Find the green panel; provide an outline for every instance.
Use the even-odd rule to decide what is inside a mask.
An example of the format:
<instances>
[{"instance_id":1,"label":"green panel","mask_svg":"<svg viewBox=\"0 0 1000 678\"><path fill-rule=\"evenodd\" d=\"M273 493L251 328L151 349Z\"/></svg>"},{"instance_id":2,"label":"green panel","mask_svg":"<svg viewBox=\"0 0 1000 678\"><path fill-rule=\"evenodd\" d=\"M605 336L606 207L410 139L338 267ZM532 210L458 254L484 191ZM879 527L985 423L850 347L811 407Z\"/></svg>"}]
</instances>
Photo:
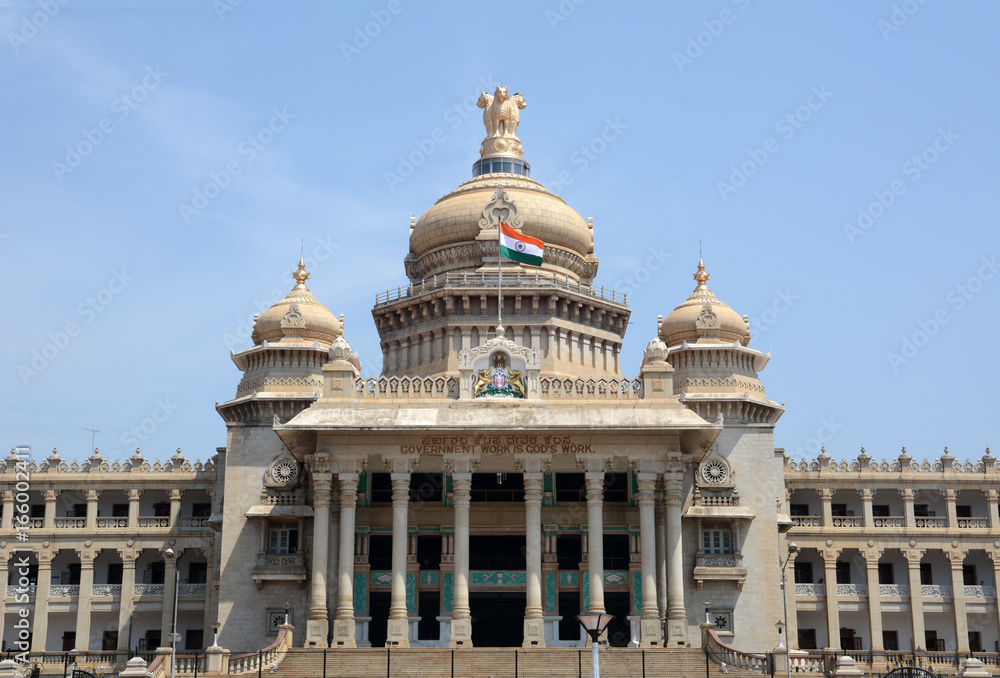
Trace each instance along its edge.
<instances>
[{"instance_id":1,"label":"green panel","mask_svg":"<svg viewBox=\"0 0 1000 678\"><path fill-rule=\"evenodd\" d=\"M543 485L543 502L542 506L547 507L555 506L556 502L554 486L554 475L551 471L544 474Z\"/></svg>"},{"instance_id":2,"label":"green panel","mask_svg":"<svg viewBox=\"0 0 1000 678\"><path fill-rule=\"evenodd\" d=\"M368 507L370 504L370 499L368 490L369 486L369 472L365 471L359 475L358 488L358 507Z\"/></svg>"},{"instance_id":3,"label":"green panel","mask_svg":"<svg viewBox=\"0 0 1000 678\"><path fill-rule=\"evenodd\" d=\"M630 474L629 489L628 498L630 507L634 507L638 506L638 488L637 473L633 470Z\"/></svg>"},{"instance_id":4,"label":"green panel","mask_svg":"<svg viewBox=\"0 0 1000 678\"><path fill-rule=\"evenodd\" d=\"M374 586L390 586L392 579L391 572L385 571L371 571L371 584Z\"/></svg>"},{"instance_id":5,"label":"green panel","mask_svg":"<svg viewBox=\"0 0 1000 678\"><path fill-rule=\"evenodd\" d=\"M355 615L364 616L366 609L366 578L364 573L355 573L354 584L354 611Z\"/></svg>"},{"instance_id":6,"label":"green panel","mask_svg":"<svg viewBox=\"0 0 1000 678\"><path fill-rule=\"evenodd\" d=\"M421 586L438 586L439 582L439 571L424 571L419 573L419 579Z\"/></svg>"},{"instance_id":7,"label":"green panel","mask_svg":"<svg viewBox=\"0 0 1000 678\"><path fill-rule=\"evenodd\" d=\"M582 608L585 613L590 611L589 603L590 605L590 587L589 580L590 582L589 572L585 572L583 578L582 586L583 594L583 599Z\"/></svg>"},{"instance_id":8,"label":"green panel","mask_svg":"<svg viewBox=\"0 0 1000 678\"><path fill-rule=\"evenodd\" d=\"M633 611L640 612L642 605L642 583L641 572L636 571L632 573L632 597L633 601L632 606Z\"/></svg>"},{"instance_id":9,"label":"green panel","mask_svg":"<svg viewBox=\"0 0 1000 678\"><path fill-rule=\"evenodd\" d=\"M470 585L506 586L509 585L526 585L527 578L525 571L472 571L470 574Z\"/></svg>"},{"instance_id":10,"label":"green panel","mask_svg":"<svg viewBox=\"0 0 1000 678\"><path fill-rule=\"evenodd\" d=\"M579 579L579 571L560 571L559 575L560 579L560 584L564 586L574 586L578 585Z\"/></svg>"},{"instance_id":11,"label":"green panel","mask_svg":"<svg viewBox=\"0 0 1000 678\"><path fill-rule=\"evenodd\" d=\"M412 614L416 612L416 573L407 571L405 579L406 605L407 611Z\"/></svg>"},{"instance_id":12,"label":"green panel","mask_svg":"<svg viewBox=\"0 0 1000 678\"><path fill-rule=\"evenodd\" d=\"M443 572L443 604L442 609L446 612L451 612L453 608L454 580L454 574L451 572Z\"/></svg>"},{"instance_id":13,"label":"green panel","mask_svg":"<svg viewBox=\"0 0 1000 678\"><path fill-rule=\"evenodd\" d=\"M556 612L556 571L546 571L544 574L544 608L546 612Z\"/></svg>"},{"instance_id":14,"label":"green panel","mask_svg":"<svg viewBox=\"0 0 1000 678\"><path fill-rule=\"evenodd\" d=\"M603 578L604 584L612 586L621 585L627 586L628 584L629 572L620 571L622 572L614 571L609 572L605 572Z\"/></svg>"}]
</instances>

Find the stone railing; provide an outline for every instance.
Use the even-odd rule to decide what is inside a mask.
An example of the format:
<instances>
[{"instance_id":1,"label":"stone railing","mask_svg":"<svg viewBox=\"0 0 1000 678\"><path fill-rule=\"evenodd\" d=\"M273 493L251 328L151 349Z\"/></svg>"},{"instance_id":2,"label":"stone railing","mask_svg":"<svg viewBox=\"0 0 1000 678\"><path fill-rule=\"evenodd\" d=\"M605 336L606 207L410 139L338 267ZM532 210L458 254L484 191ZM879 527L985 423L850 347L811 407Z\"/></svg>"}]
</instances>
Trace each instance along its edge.
<instances>
[{"instance_id":1,"label":"stone railing","mask_svg":"<svg viewBox=\"0 0 1000 678\"><path fill-rule=\"evenodd\" d=\"M880 528L900 528L904 527L904 523L905 521L904 516L878 516L873 518L873 527Z\"/></svg>"},{"instance_id":2,"label":"stone railing","mask_svg":"<svg viewBox=\"0 0 1000 678\"><path fill-rule=\"evenodd\" d=\"M989 529L989 519L985 517L966 517L966 518L957 518L958 527L961 529Z\"/></svg>"},{"instance_id":3,"label":"stone railing","mask_svg":"<svg viewBox=\"0 0 1000 678\"><path fill-rule=\"evenodd\" d=\"M822 527L822 516L792 516L791 518L796 527Z\"/></svg>"},{"instance_id":4,"label":"stone railing","mask_svg":"<svg viewBox=\"0 0 1000 678\"><path fill-rule=\"evenodd\" d=\"M215 468L212 461L189 461L177 454L169 461L148 461L140 454L136 454L126 461L107 461L98 453L82 461L75 460L70 463L60 457L54 450L52 455L40 461L28 461L26 468L29 473L88 473L92 471L115 472L194 472L211 471ZM12 455L0 461L0 473L13 473L17 468L17 463L24 460ZM21 472L25 470L22 465Z\"/></svg>"},{"instance_id":5,"label":"stone railing","mask_svg":"<svg viewBox=\"0 0 1000 678\"><path fill-rule=\"evenodd\" d=\"M459 380L455 377L404 377L359 378L355 379L355 393L360 398L427 399L457 399L459 395Z\"/></svg>"},{"instance_id":6,"label":"stone railing","mask_svg":"<svg viewBox=\"0 0 1000 678\"><path fill-rule=\"evenodd\" d=\"M375 301L376 306L408 297L412 297L435 290L444 288L496 290L499 282L497 274L446 273L422 280L419 284L403 287L376 294ZM606 290L603 286L598 289L565 276L516 273L504 275L503 285L505 289L530 288L542 288L561 289L597 298L627 307L627 294L619 293L613 290Z\"/></svg>"},{"instance_id":7,"label":"stone railing","mask_svg":"<svg viewBox=\"0 0 1000 678\"><path fill-rule=\"evenodd\" d=\"M164 584L134 584L134 596L162 596L164 593Z\"/></svg>"},{"instance_id":8,"label":"stone railing","mask_svg":"<svg viewBox=\"0 0 1000 678\"><path fill-rule=\"evenodd\" d=\"M974 585L966 585L964 588L964 594L966 598L975 598L996 599L996 588L992 586Z\"/></svg>"},{"instance_id":9,"label":"stone railing","mask_svg":"<svg viewBox=\"0 0 1000 678\"><path fill-rule=\"evenodd\" d=\"M86 527L86 518L80 517L56 517L54 521L55 527L58 529L77 529Z\"/></svg>"},{"instance_id":10,"label":"stone railing","mask_svg":"<svg viewBox=\"0 0 1000 678\"><path fill-rule=\"evenodd\" d=\"M849 460L845 459L838 461L825 454L810 460L804 458L798 461L787 457L785 466L786 470L803 472L814 471L845 472L889 472L962 473L995 475L1000 473L1000 465L987 448L985 455L978 461L960 461L947 454L936 460L917 461L907 454L904 447L902 454L897 459L876 461L862 449L862 453L857 458Z\"/></svg>"},{"instance_id":11,"label":"stone railing","mask_svg":"<svg viewBox=\"0 0 1000 678\"><path fill-rule=\"evenodd\" d=\"M291 626L283 626L279 632L276 640L272 644L258 652L242 654L230 657L228 663L228 674L234 674L257 673L265 667L272 666L283 659L288 649L292 644Z\"/></svg>"},{"instance_id":12,"label":"stone railing","mask_svg":"<svg viewBox=\"0 0 1000 678\"><path fill-rule=\"evenodd\" d=\"M623 378L619 379L594 379L547 377L540 377L539 382L539 396L544 399L593 400L637 400L641 397L642 381L638 379Z\"/></svg>"},{"instance_id":13,"label":"stone railing","mask_svg":"<svg viewBox=\"0 0 1000 678\"><path fill-rule=\"evenodd\" d=\"M138 527L143 528L169 528L169 517L144 517L140 516L138 519Z\"/></svg>"},{"instance_id":14,"label":"stone railing","mask_svg":"<svg viewBox=\"0 0 1000 678\"><path fill-rule=\"evenodd\" d=\"M773 667L766 654L754 654L742 652L723 643L716 633L712 625L704 625L703 646L707 658L717 665L725 665L727 673L731 668L747 670L764 674L770 674Z\"/></svg>"},{"instance_id":15,"label":"stone railing","mask_svg":"<svg viewBox=\"0 0 1000 678\"><path fill-rule=\"evenodd\" d=\"M934 517L915 517L915 526L918 528L948 528L948 521L947 517L941 516Z\"/></svg>"},{"instance_id":16,"label":"stone railing","mask_svg":"<svg viewBox=\"0 0 1000 678\"><path fill-rule=\"evenodd\" d=\"M304 496L302 488L281 490L268 488L261 492L261 505L302 505L304 502Z\"/></svg>"},{"instance_id":17,"label":"stone railing","mask_svg":"<svg viewBox=\"0 0 1000 678\"><path fill-rule=\"evenodd\" d=\"M696 566L701 567L713 567L732 568L739 567L742 559L736 555L696 555Z\"/></svg>"},{"instance_id":18,"label":"stone railing","mask_svg":"<svg viewBox=\"0 0 1000 678\"><path fill-rule=\"evenodd\" d=\"M181 673L204 674L206 670L206 663L207 655L203 653L197 654L179 654L176 656L175 673Z\"/></svg>"},{"instance_id":19,"label":"stone railing","mask_svg":"<svg viewBox=\"0 0 1000 678\"><path fill-rule=\"evenodd\" d=\"M128 517L98 517L96 523L98 528L128 528Z\"/></svg>"},{"instance_id":20,"label":"stone railing","mask_svg":"<svg viewBox=\"0 0 1000 678\"><path fill-rule=\"evenodd\" d=\"M848 584L838 583L837 586L836 592L838 596L867 596L867 585L861 584Z\"/></svg>"},{"instance_id":21,"label":"stone railing","mask_svg":"<svg viewBox=\"0 0 1000 678\"><path fill-rule=\"evenodd\" d=\"M29 598L35 598L37 591L37 585L33 583L26 587L22 587L15 585L7 585L6 590L6 598L10 599L20 595L27 594Z\"/></svg>"},{"instance_id":22,"label":"stone railing","mask_svg":"<svg viewBox=\"0 0 1000 678\"><path fill-rule=\"evenodd\" d=\"M859 516L834 516L832 519L832 527L839 527L858 528L863 527L863 518Z\"/></svg>"},{"instance_id":23,"label":"stone railing","mask_svg":"<svg viewBox=\"0 0 1000 678\"><path fill-rule=\"evenodd\" d=\"M75 598L79 596L79 585L50 585L49 592L50 597L66 597Z\"/></svg>"},{"instance_id":24,"label":"stone railing","mask_svg":"<svg viewBox=\"0 0 1000 678\"><path fill-rule=\"evenodd\" d=\"M826 588L825 584L811 583L795 583L795 592L796 596L824 596L826 593Z\"/></svg>"},{"instance_id":25,"label":"stone railing","mask_svg":"<svg viewBox=\"0 0 1000 678\"><path fill-rule=\"evenodd\" d=\"M183 596L205 596L207 592L207 585L204 583L198 583L196 584L180 584L178 591L178 595Z\"/></svg>"},{"instance_id":26,"label":"stone railing","mask_svg":"<svg viewBox=\"0 0 1000 678\"><path fill-rule=\"evenodd\" d=\"M953 596L953 590L951 585L921 585L921 595L925 597L936 597L949 598Z\"/></svg>"},{"instance_id":27,"label":"stone railing","mask_svg":"<svg viewBox=\"0 0 1000 678\"><path fill-rule=\"evenodd\" d=\"M258 553L257 560L257 568L261 569L291 567L305 567L304 554L303 552L288 554L264 553Z\"/></svg>"},{"instance_id":28,"label":"stone railing","mask_svg":"<svg viewBox=\"0 0 1000 678\"><path fill-rule=\"evenodd\" d=\"M182 517L178 517L178 527L182 529L196 529L208 527L208 523L209 517L204 517L184 516Z\"/></svg>"},{"instance_id":29,"label":"stone railing","mask_svg":"<svg viewBox=\"0 0 1000 678\"><path fill-rule=\"evenodd\" d=\"M879 595L887 597L910 597L910 588L908 585L894 584L879 584Z\"/></svg>"},{"instance_id":30,"label":"stone railing","mask_svg":"<svg viewBox=\"0 0 1000 678\"><path fill-rule=\"evenodd\" d=\"M694 501L695 505L710 507L732 507L740 505L740 496L734 493L726 495L701 494L700 491L695 494Z\"/></svg>"},{"instance_id":31,"label":"stone railing","mask_svg":"<svg viewBox=\"0 0 1000 678\"><path fill-rule=\"evenodd\" d=\"M39 518L29 518L29 523L28 523L31 528L38 528L40 529L44 527L44 518Z\"/></svg>"},{"instance_id":32,"label":"stone railing","mask_svg":"<svg viewBox=\"0 0 1000 678\"><path fill-rule=\"evenodd\" d=\"M92 588L92 596L99 597L110 597L121 596L122 590L122 586L119 584L94 584Z\"/></svg>"}]
</instances>

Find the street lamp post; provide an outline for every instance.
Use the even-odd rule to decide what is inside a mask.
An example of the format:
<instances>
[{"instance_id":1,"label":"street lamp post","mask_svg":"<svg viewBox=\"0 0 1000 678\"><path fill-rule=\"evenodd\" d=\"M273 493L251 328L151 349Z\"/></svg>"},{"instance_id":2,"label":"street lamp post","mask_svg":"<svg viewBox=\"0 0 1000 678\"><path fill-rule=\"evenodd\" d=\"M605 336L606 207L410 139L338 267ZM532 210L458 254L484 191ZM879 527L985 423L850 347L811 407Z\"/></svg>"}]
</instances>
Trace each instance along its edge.
<instances>
[{"instance_id":1,"label":"street lamp post","mask_svg":"<svg viewBox=\"0 0 1000 678\"><path fill-rule=\"evenodd\" d=\"M593 678L600 678L598 647L598 640L601 634L613 618L613 616L603 613L586 613L576 617L591 638L592 642L592 674Z\"/></svg>"},{"instance_id":2,"label":"street lamp post","mask_svg":"<svg viewBox=\"0 0 1000 678\"><path fill-rule=\"evenodd\" d=\"M174 606L170 637L171 645L171 678L176 678L176 646L178 635L176 631L178 610L179 578L179 569L175 560L175 553L172 548L167 548L164 552L164 557L174 563L175 575L174 602Z\"/></svg>"},{"instance_id":3,"label":"street lamp post","mask_svg":"<svg viewBox=\"0 0 1000 678\"><path fill-rule=\"evenodd\" d=\"M784 648L783 637L783 631L785 627L785 623L779 619L775 625L777 629L778 633L778 648Z\"/></svg>"},{"instance_id":4,"label":"street lamp post","mask_svg":"<svg viewBox=\"0 0 1000 678\"><path fill-rule=\"evenodd\" d=\"M704 601L703 604L705 612L705 623L707 624L711 623L710 612L711 601Z\"/></svg>"},{"instance_id":5,"label":"street lamp post","mask_svg":"<svg viewBox=\"0 0 1000 678\"><path fill-rule=\"evenodd\" d=\"M789 543L787 549L787 555L782 562L779 554L779 562L781 565L781 583L784 617L784 623L779 628L779 648L781 644L781 631L782 627L787 627L787 621L788 617L787 606L786 573L786 567L792 555L799 549L795 543ZM785 644L786 664L786 678L790 678L790 641Z\"/></svg>"},{"instance_id":6,"label":"street lamp post","mask_svg":"<svg viewBox=\"0 0 1000 678\"><path fill-rule=\"evenodd\" d=\"M214 634L212 647L219 647L217 642L218 638L218 631L221 625L219 621L216 621L211 624Z\"/></svg>"},{"instance_id":7,"label":"street lamp post","mask_svg":"<svg viewBox=\"0 0 1000 678\"><path fill-rule=\"evenodd\" d=\"M283 608L284 606L284 625L287 626L289 625L289 611L291 606L289 602L285 602Z\"/></svg>"}]
</instances>

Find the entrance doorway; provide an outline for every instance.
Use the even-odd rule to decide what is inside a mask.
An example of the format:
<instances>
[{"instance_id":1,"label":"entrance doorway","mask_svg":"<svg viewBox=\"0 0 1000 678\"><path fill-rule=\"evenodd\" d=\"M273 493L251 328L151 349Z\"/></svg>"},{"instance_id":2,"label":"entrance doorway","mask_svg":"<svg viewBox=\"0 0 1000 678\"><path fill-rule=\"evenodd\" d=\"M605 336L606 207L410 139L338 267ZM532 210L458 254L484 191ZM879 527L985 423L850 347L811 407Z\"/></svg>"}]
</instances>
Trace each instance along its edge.
<instances>
[{"instance_id":1,"label":"entrance doorway","mask_svg":"<svg viewBox=\"0 0 1000 678\"><path fill-rule=\"evenodd\" d=\"M479 592L470 594L470 604L472 620L472 641L474 647L521 647L523 636L523 622L526 603L525 592Z\"/></svg>"},{"instance_id":2,"label":"entrance doorway","mask_svg":"<svg viewBox=\"0 0 1000 678\"><path fill-rule=\"evenodd\" d=\"M615 616L607 627L606 632L608 642L611 647L627 647L631 637L631 627L627 617L629 613L629 592L605 592L605 606L607 613Z\"/></svg>"},{"instance_id":3,"label":"entrance doorway","mask_svg":"<svg viewBox=\"0 0 1000 678\"><path fill-rule=\"evenodd\" d=\"M390 592L381 591L377 593L373 591L370 595L369 607L371 619L369 623L369 640L372 647L382 647L386 645L387 635L388 618L390 603Z\"/></svg>"}]
</instances>

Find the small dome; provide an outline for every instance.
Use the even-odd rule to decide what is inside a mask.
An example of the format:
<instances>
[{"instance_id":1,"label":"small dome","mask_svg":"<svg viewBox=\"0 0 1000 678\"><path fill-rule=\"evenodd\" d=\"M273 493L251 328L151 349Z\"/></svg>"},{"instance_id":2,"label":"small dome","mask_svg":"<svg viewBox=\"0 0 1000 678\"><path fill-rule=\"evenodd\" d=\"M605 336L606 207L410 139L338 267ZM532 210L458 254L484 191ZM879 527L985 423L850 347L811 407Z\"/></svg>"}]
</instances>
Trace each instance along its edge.
<instances>
[{"instance_id":1,"label":"small dome","mask_svg":"<svg viewBox=\"0 0 1000 678\"><path fill-rule=\"evenodd\" d=\"M477 245L484 231L484 212L500 186L516 207L522 225L521 233L544 241L546 250L543 268L556 268L561 275L568 273L575 278L592 279L596 271L596 258L593 254L593 232L585 219L558 197L529 177L494 173L476 177L440 199L417 220L411 232L409 261L413 261L415 277L421 278L450 271L474 271L483 265L483 252ZM495 239L495 226L490 226Z\"/></svg>"},{"instance_id":2,"label":"small dome","mask_svg":"<svg viewBox=\"0 0 1000 678\"><path fill-rule=\"evenodd\" d=\"M705 270L703 262L699 260L698 270L693 277L699 284L685 302L674 309L661 323L659 329L659 337L670 347L685 341L694 343L700 340L731 343L737 341L745 346L749 342L750 334L747 321L729 306L721 302L709 289L706 284L710 276Z\"/></svg>"},{"instance_id":3,"label":"small dome","mask_svg":"<svg viewBox=\"0 0 1000 678\"><path fill-rule=\"evenodd\" d=\"M257 318L252 334L252 339L255 345L260 345L263 341L276 342L286 338L315 340L331 344L337 337L343 336L342 323L324 305L317 301L305 285L305 281L311 276L305 270L304 261L300 258L298 269L293 276L297 283L284 299L272 306Z\"/></svg>"}]
</instances>

